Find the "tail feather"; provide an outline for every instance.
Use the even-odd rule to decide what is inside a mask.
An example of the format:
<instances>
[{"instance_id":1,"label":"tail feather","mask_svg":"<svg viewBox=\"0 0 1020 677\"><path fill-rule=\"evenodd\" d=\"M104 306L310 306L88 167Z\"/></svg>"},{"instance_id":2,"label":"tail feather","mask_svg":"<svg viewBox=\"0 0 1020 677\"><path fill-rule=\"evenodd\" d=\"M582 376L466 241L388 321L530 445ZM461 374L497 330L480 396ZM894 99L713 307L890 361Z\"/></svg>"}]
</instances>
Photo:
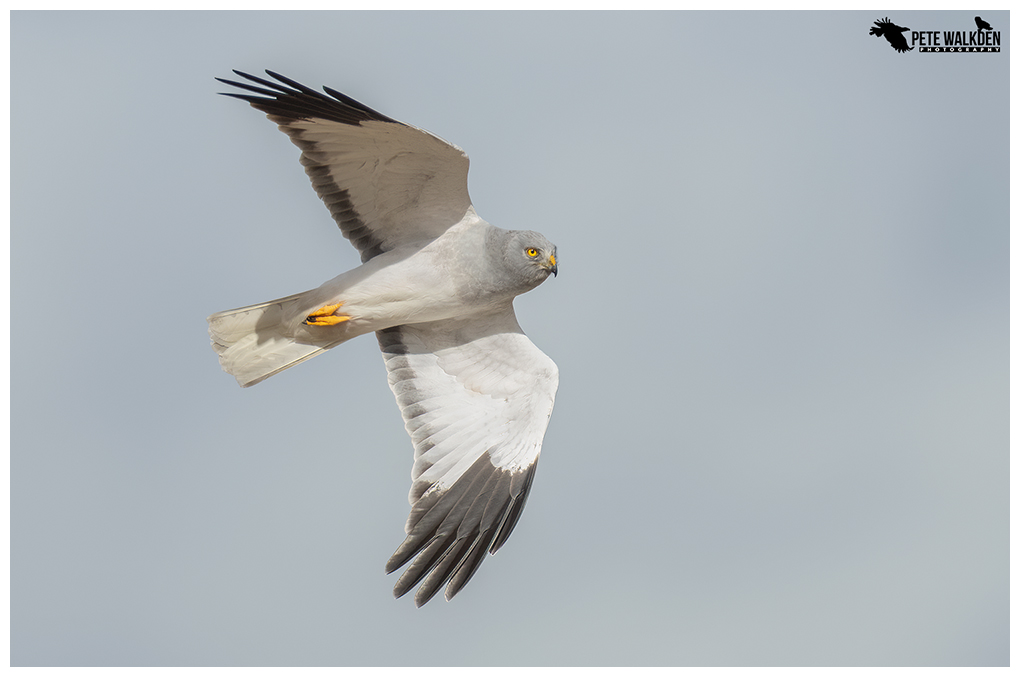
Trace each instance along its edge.
<instances>
[{"instance_id":1,"label":"tail feather","mask_svg":"<svg viewBox=\"0 0 1020 677\"><path fill-rule=\"evenodd\" d=\"M241 387L248 387L331 348L337 343L319 344L295 341L287 322L300 312L300 300L305 294L291 296L251 306L216 313L207 318L211 340L223 369L235 377Z\"/></svg>"}]
</instances>

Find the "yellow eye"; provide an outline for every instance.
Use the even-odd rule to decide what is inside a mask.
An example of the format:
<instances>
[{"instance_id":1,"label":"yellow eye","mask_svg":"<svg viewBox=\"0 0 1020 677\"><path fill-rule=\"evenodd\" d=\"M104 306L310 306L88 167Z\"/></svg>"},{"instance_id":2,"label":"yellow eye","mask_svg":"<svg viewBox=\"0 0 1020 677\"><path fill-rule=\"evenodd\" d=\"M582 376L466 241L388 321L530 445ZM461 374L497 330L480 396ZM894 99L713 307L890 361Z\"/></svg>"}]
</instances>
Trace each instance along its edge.
<instances>
[{"instance_id":1,"label":"yellow eye","mask_svg":"<svg viewBox=\"0 0 1020 677\"><path fill-rule=\"evenodd\" d=\"M531 257L533 258L538 256L538 250L534 248L528 248L526 251L527 256Z\"/></svg>"}]
</instances>

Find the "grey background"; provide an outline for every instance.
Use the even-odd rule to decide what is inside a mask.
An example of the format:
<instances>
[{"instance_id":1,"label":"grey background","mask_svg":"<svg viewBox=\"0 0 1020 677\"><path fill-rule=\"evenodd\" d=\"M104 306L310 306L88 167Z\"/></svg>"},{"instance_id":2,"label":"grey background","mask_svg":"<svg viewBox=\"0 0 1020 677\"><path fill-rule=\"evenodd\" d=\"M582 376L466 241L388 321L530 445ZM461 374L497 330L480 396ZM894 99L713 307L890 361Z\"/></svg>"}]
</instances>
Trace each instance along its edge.
<instances>
[{"instance_id":1,"label":"grey background","mask_svg":"<svg viewBox=\"0 0 1020 677\"><path fill-rule=\"evenodd\" d=\"M1009 15L982 13L1002 37L1002 54L899 54L869 33L871 13L377 13L17 13L12 14L11 657L14 665L535 665L1004 665L1008 663L1008 415ZM274 69L311 86L328 85L462 146L472 155L471 195L481 215L498 226L540 230L559 246L562 274L516 302L522 326L561 369L561 386L529 506L508 544L452 603L393 601L382 565L402 539L412 454L373 337L361 338L246 391L220 371L206 336L205 315L311 288L358 262L300 171L296 150L259 112L216 93L230 69ZM972 13L898 12L891 20L917 30L972 30Z\"/></svg>"}]
</instances>

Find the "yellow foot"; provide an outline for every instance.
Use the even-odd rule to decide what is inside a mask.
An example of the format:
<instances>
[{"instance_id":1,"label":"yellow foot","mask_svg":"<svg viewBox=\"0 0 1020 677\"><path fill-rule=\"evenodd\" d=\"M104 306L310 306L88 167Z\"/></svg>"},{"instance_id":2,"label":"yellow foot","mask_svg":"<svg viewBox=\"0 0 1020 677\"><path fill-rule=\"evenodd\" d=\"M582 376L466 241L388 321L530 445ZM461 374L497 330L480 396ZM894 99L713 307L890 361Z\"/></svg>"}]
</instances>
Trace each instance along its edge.
<instances>
[{"instance_id":1,"label":"yellow foot","mask_svg":"<svg viewBox=\"0 0 1020 677\"><path fill-rule=\"evenodd\" d=\"M317 326L332 326L350 320L350 316L344 315L334 315L335 311L343 305L343 301L332 305L327 305L322 307L308 315L303 323L308 325Z\"/></svg>"}]
</instances>

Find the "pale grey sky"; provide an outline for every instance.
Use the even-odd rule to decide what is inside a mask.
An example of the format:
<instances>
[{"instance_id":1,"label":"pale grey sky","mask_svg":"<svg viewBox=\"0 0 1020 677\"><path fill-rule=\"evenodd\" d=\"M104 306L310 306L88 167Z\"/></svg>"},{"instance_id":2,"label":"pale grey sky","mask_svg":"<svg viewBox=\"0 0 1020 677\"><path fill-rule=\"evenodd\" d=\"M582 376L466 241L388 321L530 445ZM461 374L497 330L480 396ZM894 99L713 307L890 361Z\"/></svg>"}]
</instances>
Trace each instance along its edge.
<instances>
[{"instance_id":1,"label":"pale grey sky","mask_svg":"<svg viewBox=\"0 0 1020 677\"><path fill-rule=\"evenodd\" d=\"M900 54L868 33L876 13L13 13L11 21L11 397L11 657L14 665L1008 665L1009 14L981 12L1003 39L1000 54ZM231 69L277 71L312 87L327 85L464 147L471 157L470 193L481 216L500 227L538 230L559 246L560 275L516 302L522 327L561 368L561 385L529 504L513 536L452 603L393 601L383 564L402 539L412 453L373 337L361 338L246 391L220 370L205 331L207 314L312 288L358 262L303 176L295 148L256 110L216 93ZM972 13L902 12L889 19L916 30L971 30Z\"/></svg>"}]
</instances>

